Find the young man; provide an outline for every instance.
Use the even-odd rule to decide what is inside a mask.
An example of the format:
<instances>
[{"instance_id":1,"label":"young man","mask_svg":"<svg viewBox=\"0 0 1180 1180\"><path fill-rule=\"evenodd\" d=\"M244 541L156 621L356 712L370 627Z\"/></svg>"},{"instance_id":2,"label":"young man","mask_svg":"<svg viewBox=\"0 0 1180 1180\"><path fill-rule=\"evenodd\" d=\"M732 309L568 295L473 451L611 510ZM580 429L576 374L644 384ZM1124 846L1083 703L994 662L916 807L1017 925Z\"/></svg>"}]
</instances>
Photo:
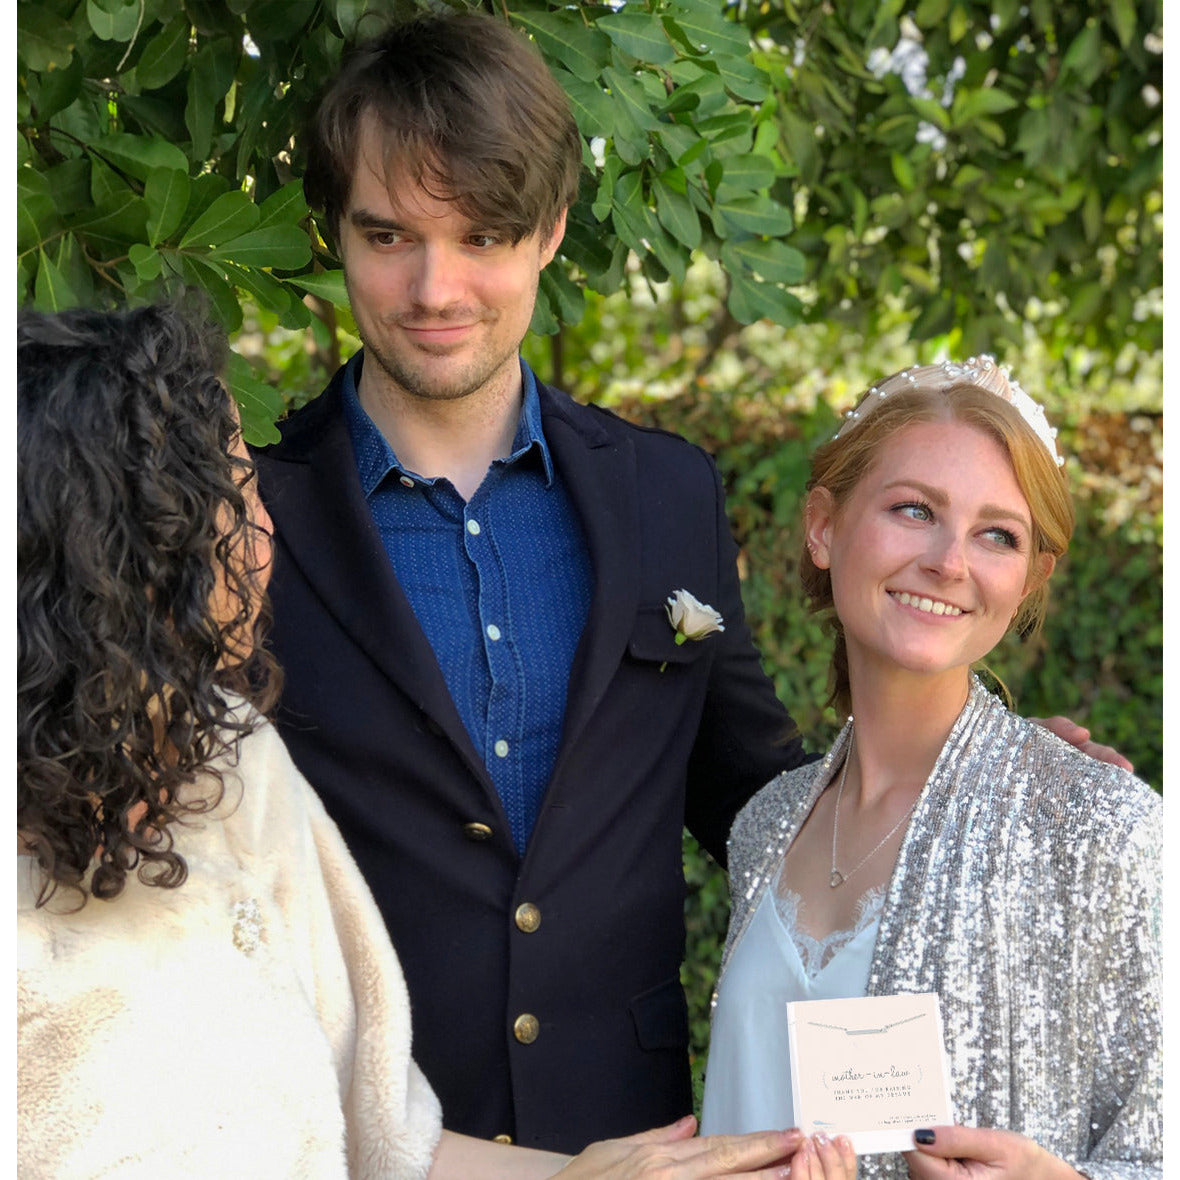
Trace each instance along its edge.
<instances>
[{"instance_id":1,"label":"young man","mask_svg":"<svg viewBox=\"0 0 1180 1180\"><path fill-rule=\"evenodd\" d=\"M519 357L542 268L555 256L578 181L582 147L564 95L530 45L500 21L466 14L420 20L358 49L327 92L315 121L305 188L336 239L364 349L335 376L325 393L284 424L282 442L259 455L261 486L276 527L273 647L287 673L280 727L297 763L321 794L371 884L404 965L412 1000L415 1056L442 1099L448 1128L560 1151L667 1122L691 1110L685 1002L678 978L684 945L681 833L684 822L720 858L732 815L755 788L805 756L749 639L718 473L705 453L670 434L636 428L538 383ZM724 629L679 645L664 602L681 589L719 611Z\"/></svg>"},{"instance_id":2,"label":"young man","mask_svg":"<svg viewBox=\"0 0 1180 1180\"><path fill-rule=\"evenodd\" d=\"M719 860L733 815L760 785L806 758L794 726L762 671L746 625L720 481L709 456L674 435L635 427L539 383L517 354L532 313L540 271L555 256L578 181L582 146L564 94L529 44L499 20L469 14L427 18L385 34L352 54L324 97L311 134L305 189L336 239L364 349L337 373L324 394L283 424L283 441L258 456L260 484L276 528L273 647L287 674L279 726L296 762L320 793L369 881L403 964L411 996L415 1057L440 1096L448 1129L562 1151L671 1121L691 1110L686 1006L678 977L684 946L681 834L684 823ZM665 602L682 590L719 612L722 629L679 644Z\"/></svg>"}]
</instances>

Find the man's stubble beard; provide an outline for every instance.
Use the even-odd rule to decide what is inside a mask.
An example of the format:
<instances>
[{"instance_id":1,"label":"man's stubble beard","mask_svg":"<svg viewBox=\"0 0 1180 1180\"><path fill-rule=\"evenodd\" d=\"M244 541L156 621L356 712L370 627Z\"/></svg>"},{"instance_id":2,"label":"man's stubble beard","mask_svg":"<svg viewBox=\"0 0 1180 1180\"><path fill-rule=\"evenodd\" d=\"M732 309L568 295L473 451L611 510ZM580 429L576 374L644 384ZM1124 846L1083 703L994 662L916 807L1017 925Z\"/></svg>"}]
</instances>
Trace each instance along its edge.
<instances>
[{"instance_id":1,"label":"man's stubble beard","mask_svg":"<svg viewBox=\"0 0 1180 1180\"><path fill-rule=\"evenodd\" d=\"M479 392L518 355L521 341L504 350L503 355L493 356L485 349L477 352L458 368L449 370L445 376L432 374L428 353L426 363L414 364L394 350L374 341L358 324L358 328L367 361L371 358L381 370L384 378L381 383L392 392L402 394L413 400L434 401L457 401ZM448 362L445 354L438 357L445 366Z\"/></svg>"}]
</instances>

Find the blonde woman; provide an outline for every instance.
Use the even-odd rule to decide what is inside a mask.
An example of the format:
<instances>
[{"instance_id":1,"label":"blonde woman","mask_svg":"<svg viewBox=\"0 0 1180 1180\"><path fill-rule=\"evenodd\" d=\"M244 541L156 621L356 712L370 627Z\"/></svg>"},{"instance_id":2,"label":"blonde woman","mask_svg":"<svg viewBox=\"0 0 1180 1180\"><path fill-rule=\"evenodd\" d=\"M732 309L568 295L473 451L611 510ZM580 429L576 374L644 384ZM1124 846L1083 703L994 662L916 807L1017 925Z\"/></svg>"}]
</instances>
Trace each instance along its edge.
<instances>
[{"instance_id":1,"label":"blonde woman","mask_svg":"<svg viewBox=\"0 0 1180 1180\"><path fill-rule=\"evenodd\" d=\"M861 1160L864 1177L967 1178L1152 1177L1160 1176L1160 799L1128 772L1090 759L1041 728L1009 712L971 671L1009 629L1039 625L1054 564L1065 553L1075 519L1052 432L1040 407L988 357L907 370L873 387L813 461L806 512L802 577L813 606L832 613L836 637L833 701L849 720L823 762L779 775L738 814L730 839L732 915L715 1010L703 1116L705 1131L753 1130L789 1111L784 1001L932 990L941 996L956 1126L916 1129L915 1152Z\"/></svg>"}]
</instances>

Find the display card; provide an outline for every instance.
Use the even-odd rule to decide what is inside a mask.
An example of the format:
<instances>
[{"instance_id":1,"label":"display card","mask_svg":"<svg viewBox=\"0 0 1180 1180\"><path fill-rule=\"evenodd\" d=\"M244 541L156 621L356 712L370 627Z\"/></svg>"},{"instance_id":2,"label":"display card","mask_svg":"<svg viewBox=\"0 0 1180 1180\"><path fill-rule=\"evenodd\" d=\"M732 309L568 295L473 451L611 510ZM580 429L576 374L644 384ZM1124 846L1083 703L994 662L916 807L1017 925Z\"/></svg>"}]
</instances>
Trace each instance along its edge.
<instances>
[{"instance_id":1,"label":"display card","mask_svg":"<svg viewBox=\"0 0 1180 1180\"><path fill-rule=\"evenodd\" d=\"M912 1149L912 1130L953 1122L939 1000L935 992L787 1003L795 1124L809 1134L820 1132L849 1136L858 1155Z\"/></svg>"}]
</instances>

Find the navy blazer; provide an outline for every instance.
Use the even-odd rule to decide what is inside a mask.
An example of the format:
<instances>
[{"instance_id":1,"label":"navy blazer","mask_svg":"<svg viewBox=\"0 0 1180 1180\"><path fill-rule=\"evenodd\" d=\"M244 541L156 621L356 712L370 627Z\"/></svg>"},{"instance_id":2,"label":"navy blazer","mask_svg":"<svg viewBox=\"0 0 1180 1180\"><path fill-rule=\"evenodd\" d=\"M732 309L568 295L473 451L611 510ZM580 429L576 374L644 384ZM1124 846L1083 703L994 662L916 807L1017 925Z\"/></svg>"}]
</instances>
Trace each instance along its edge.
<instances>
[{"instance_id":1,"label":"navy blazer","mask_svg":"<svg viewBox=\"0 0 1180 1180\"><path fill-rule=\"evenodd\" d=\"M796 730L763 671L743 617L736 558L716 468L705 452L670 433L640 428L539 384L544 433L585 530L595 581L589 615L572 667L561 749L527 851L518 858L499 798L456 710L429 644L397 582L362 493L341 406L339 372L325 393L282 424L282 441L257 455L261 489L276 529L271 645L287 675L277 723L296 763L321 795L372 888L403 966L411 999L415 1057L441 1098L447 1128L483 1137L507 1135L524 1145L574 1153L589 1142L669 1122L691 1110L686 1006L679 978L685 939L681 835L684 823L719 860L733 816L750 795L778 772L806 760ZM663 604L680 587L722 612L726 631L677 646Z\"/></svg>"}]
</instances>

